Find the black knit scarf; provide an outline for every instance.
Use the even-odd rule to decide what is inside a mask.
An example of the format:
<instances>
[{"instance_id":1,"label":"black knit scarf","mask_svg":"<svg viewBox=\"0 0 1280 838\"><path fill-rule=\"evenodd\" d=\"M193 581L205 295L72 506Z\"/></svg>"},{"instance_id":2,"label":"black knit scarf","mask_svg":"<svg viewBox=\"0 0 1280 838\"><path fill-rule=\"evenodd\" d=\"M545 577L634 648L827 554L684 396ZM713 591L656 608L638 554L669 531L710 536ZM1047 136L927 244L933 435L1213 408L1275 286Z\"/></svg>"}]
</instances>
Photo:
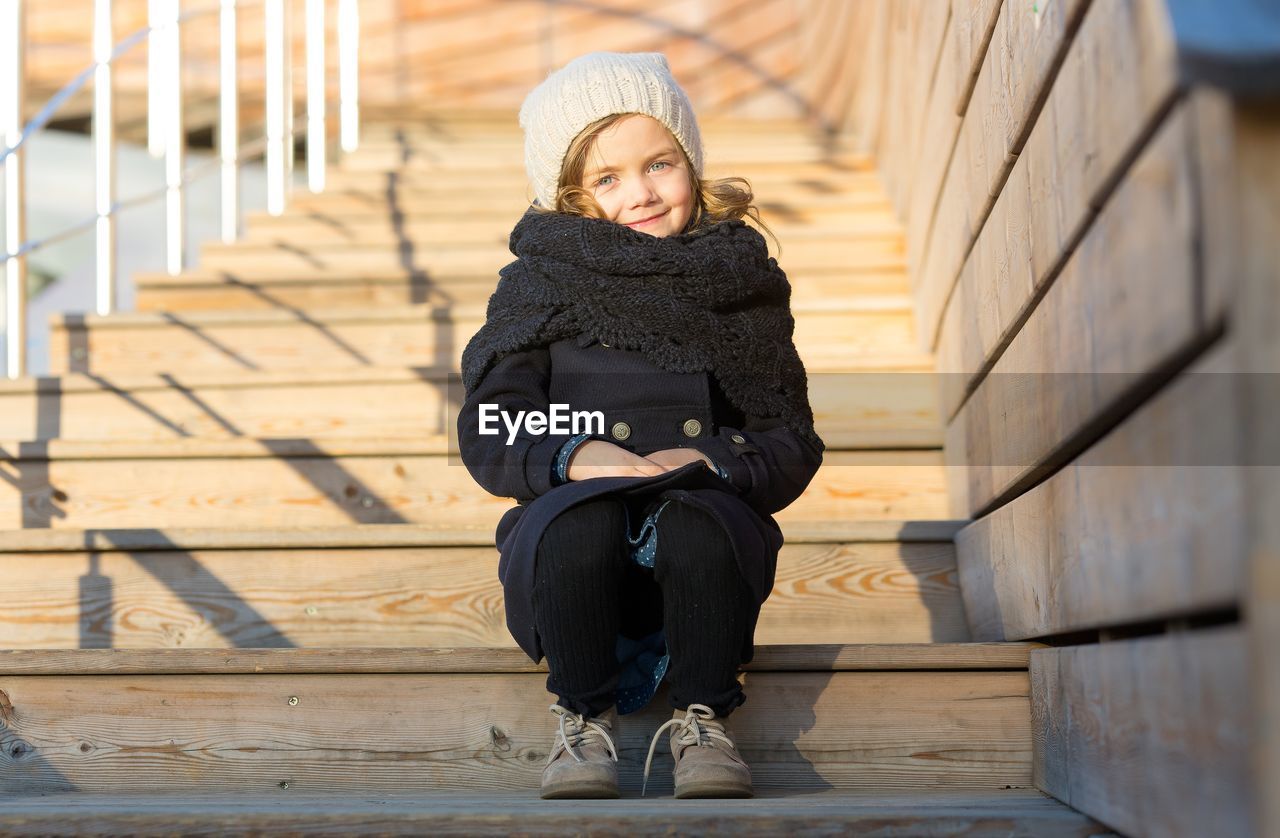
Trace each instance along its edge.
<instances>
[{"instance_id":1,"label":"black knit scarf","mask_svg":"<svg viewBox=\"0 0 1280 838\"><path fill-rule=\"evenodd\" d=\"M489 370L503 356L586 333L615 348L641 351L654 365L673 373L713 372L728 400L747 415L779 418L821 452L825 446L814 430L805 370L793 343L794 321L789 305L791 288L784 272L768 254L764 236L741 220L722 221L669 237L656 237L607 220L529 209L514 227L508 246L517 259L501 269L499 283L487 306L486 321L467 346L462 357L463 385L469 397Z\"/></svg>"}]
</instances>

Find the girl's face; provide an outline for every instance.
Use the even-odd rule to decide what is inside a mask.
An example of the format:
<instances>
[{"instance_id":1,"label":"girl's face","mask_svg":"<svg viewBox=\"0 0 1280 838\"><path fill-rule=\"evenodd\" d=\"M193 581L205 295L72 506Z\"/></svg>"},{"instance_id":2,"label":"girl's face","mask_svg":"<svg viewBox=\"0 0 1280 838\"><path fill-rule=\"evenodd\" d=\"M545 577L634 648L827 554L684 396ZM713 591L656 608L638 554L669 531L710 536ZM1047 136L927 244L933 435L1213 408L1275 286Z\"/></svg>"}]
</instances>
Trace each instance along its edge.
<instances>
[{"instance_id":1,"label":"girl's face","mask_svg":"<svg viewBox=\"0 0 1280 838\"><path fill-rule=\"evenodd\" d=\"M610 220L657 237L676 235L683 231L692 213L693 196L687 164L676 140L660 122L646 115L634 114L623 117L598 135L589 154L581 186L592 194Z\"/></svg>"}]
</instances>

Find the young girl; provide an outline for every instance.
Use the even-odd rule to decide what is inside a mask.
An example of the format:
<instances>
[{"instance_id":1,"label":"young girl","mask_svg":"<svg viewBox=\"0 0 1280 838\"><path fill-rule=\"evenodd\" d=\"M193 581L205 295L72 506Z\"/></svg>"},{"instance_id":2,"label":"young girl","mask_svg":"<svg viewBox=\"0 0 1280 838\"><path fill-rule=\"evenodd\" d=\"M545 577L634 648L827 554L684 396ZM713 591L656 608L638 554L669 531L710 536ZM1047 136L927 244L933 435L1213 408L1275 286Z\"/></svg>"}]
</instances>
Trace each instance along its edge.
<instances>
[{"instance_id":1,"label":"young girl","mask_svg":"<svg viewBox=\"0 0 1280 838\"><path fill-rule=\"evenodd\" d=\"M531 91L520 110L528 173L538 198L510 233L514 262L503 268L483 326L464 350L462 369L466 398L458 419L460 455L471 474L489 493L518 500L496 528L508 628L534 662L547 657L559 726L542 774L542 797L618 797L616 717L645 707L665 677L674 716L656 731L645 765L645 781L660 733L670 728L676 797L751 797L751 775L727 726L728 716L746 700L736 675L740 664L751 661L758 610L771 591L782 535L772 516L800 496L821 464L824 443L814 431L805 371L794 347L789 282L744 214L760 221L741 179L703 181L703 150L692 108L660 53L581 55ZM595 414L588 427L569 421L579 411Z\"/></svg>"}]
</instances>

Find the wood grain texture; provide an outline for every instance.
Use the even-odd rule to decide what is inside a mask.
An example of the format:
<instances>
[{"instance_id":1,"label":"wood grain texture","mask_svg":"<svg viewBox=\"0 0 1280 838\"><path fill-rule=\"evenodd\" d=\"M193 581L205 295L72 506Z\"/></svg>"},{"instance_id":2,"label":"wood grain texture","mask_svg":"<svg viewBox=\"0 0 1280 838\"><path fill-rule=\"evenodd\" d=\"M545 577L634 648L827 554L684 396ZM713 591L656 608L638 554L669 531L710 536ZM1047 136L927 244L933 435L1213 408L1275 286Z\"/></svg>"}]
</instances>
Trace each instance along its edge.
<instances>
[{"instance_id":1,"label":"wood grain texture","mask_svg":"<svg viewBox=\"0 0 1280 838\"><path fill-rule=\"evenodd\" d=\"M435 673L520 673L548 671L546 661L533 662L518 648L460 647L362 647L358 648L222 649L122 649L0 650L5 672L12 675L138 675L242 674ZM753 661L743 667L749 672L822 671L1026 670L1030 651L1044 646L1037 643L934 643L757 645Z\"/></svg>"},{"instance_id":2,"label":"wood grain texture","mask_svg":"<svg viewBox=\"0 0 1280 838\"><path fill-rule=\"evenodd\" d=\"M491 531L488 546L239 548L72 552L0 552L0 576L6 579L6 599L0 607L0 648L127 648L485 646L511 647ZM946 543L786 544L781 551L773 592L763 606L755 636L759 644L957 642L969 639L958 583L953 545Z\"/></svg>"},{"instance_id":3,"label":"wood grain texture","mask_svg":"<svg viewBox=\"0 0 1280 838\"><path fill-rule=\"evenodd\" d=\"M323 438L364 436L370 438L420 438L447 435L455 425L461 385L437 370L390 367L370 369L193 373L180 376L78 374L0 383L0 439L131 440L250 438ZM942 428L936 412L935 379L924 372L816 374L809 378L809 394L817 431L829 448L942 447Z\"/></svg>"},{"instance_id":4,"label":"wood grain texture","mask_svg":"<svg viewBox=\"0 0 1280 838\"><path fill-rule=\"evenodd\" d=\"M443 454L375 453L376 439L361 454L325 455L326 440L258 441L227 440L219 445L257 445L257 451L244 451L233 466L220 456L59 460L15 458L10 449L0 447L0 460L10 472L0 490L0 520L5 526L45 528L211 526L333 526L349 523L447 523L453 526L494 526L512 501L484 493L461 464ZM940 453L926 450L831 452L802 498L777 515L779 522L822 521L838 516L887 520L945 518L945 485Z\"/></svg>"},{"instance_id":5,"label":"wood grain texture","mask_svg":"<svg viewBox=\"0 0 1280 838\"><path fill-rule=\"evenodd\" d=\"M1248 747L1251 738L1245 716L1247 666L1244 632L1237 626L1031 652L1036 786L1124 834L1197 835L1211 834L1255 835L1250 809Z\"/></svg>"},{"instance_id":6,"label":"wood grain texture","mask_svg":"<svg viewBox=\"0 0 1280 838\"><path fill-rule=\"evenodd\" d=\"M1102 838L1111 834L1094 822L1036 790L898 792L871 787L854 790L765 790L748 800L681 800L678 806L664 806L653 800L564 800L548 806L532 790L393 793L381 790L348 797L299 793L294 789L229 797L215 794L137 795L84 794L6 798L0 826L14 835L100 830L133 835L205 834L214 823L222 830L344 835L367 834L393 835L434 834L489 836L523 835L554 836L572 833L588 819L595 829L612 834L655 836L672 833L707 835L852 834L937 834L978 837L997 834L1011 838Z\"/></svg>"},{"instance_id":7,"label":"wood grain texture","mask_svg":"<svg viewBox=\"0 0 1280 838\"><path fill-rule=\"evenodd\" d=\"M116 550L140 551L182 549L300 548L353 547L363 548L396 547L474 547L491 545L493 533L487 526L467 527L449 523L441 525L389 524L362 524L331 527L274 527L130 529L109 528L0 530L0 552L66 552ZM968 522L939 519L901 521L883 520L839 520L792 522L782 528L787 543L826 544L841 542L890 543L951 543L956 533Z\"/></svg>"},{"instance_id":8,"label":"wood grain texture","mask_svg":"<svg viewBox=\"0 0 1280 838\"><path fill-rule=\"evenodd\" d=\"M1081 0L1065 2L1002 5L939 197L935 221L922 257L920 272L913 278L918 296L917 325L925 348L936 346L940 321L960 271L1033 126L1041 115L1043 99L1055 82L1055 74L1062 56L1075 41L1071 38L1087 5ZM1129 5L1154 7L1160 0L1128 0L1122 3L1105 3L1090 7L1098 18L1118 17L1117 26L1130 14ZM1116 44L1119 49L1136 49L1128 44Z\"/></svg>"},{"instance_id":9,"label":"wood grain texture","mask_svg":"<svg viewBox=\"0 0 1280 838\"><path fill-rule=\"evenodd\" d=\"M966 527L957 536L957 557L966 612L974 639L991 640L1030 638L1236 606L1244 592L1245 550L1242 539L1244 497L1236 405L1239 384L1234 347L1220 344L1085 452L1037 486Z\"/></svg>"},{"instance_id":10,"label":"wood grain texture","mask_svg":"<svg viewBox=\"0 0 1280 838\"><path fill-rule=\"evenodd\" d=\"M940 89L952 113L961 116L965 114L1003 5L1003 0L951 0L952 25L950 37L954 44L957 72L949 78L949 87Z\"/></svg>"},{"instance_id":11,"label":"wood grain texture","mask_svg":"<svg viewBox=\"0 0 1280 838\"><path fill-rule=\"evenodd\" d=\"M296 369L323 366L339 368L402 365L460 369L462 350L484 320L453 318L441 314L428 320L421 306L399 306L382 315L358 316L350 312L326 315L319 311L275 309L238 313L236 321L212 318L221 312L162 313L145 322L140 315L122 315L114 321L95 322L89 314L86 325L54 325L51 329L50 366L56 372L126 373ZM919 362L912 318L908 313L813 313L796 317L795 345L807 367L825 371L875 369L882 363ZM264 316L250 321L252 313Z\"/></svg>"},{"instance_id":12,"label":"wood grain texture","mask_svg":"<svg viewBox=\"0 0 1280 838\"><path fill-rule=\"evenodd\" d=\"M955 80L959 72L958 38L953 34L959 23L954 9L948 22L932 85L928 93L928 105L924 115L924 124L919 153L916 159L916 174L912 182L905 222L909 271L916 276L922 269L923 253L935 215L939 190L951 160L962 118L954 112L953 97Z\"/></svg>"},{"instance_id":13,"label":"wood grain texture","mask_svg":"<svg viewBox=\"0 0 1280 838\"><path fill-rule=\"evenodd\" d=\"M371 790L536 789L553 730L541 673L487 675L448 674L0 676L0 686L15 710L0 734L0 781L4 796L67 791L266 792L287 781L293 790L353 793ZM735 739L760 787L855 787L869 783L884 789L994 789L1031 784L1031 746L1027 672L750 672L740 675L750 701L733 714ZM672 714L662 691L647 709L621 723L622 786L630 792L640 783L637 761L647 749L653 728ZM669 793L669 775L657 765L655 794Z\"/></svg>"},{"instance_id":14,"label":"wood grain texture","mask_svg":"<svg viewBox=\"0 0 1280 838\"><path fill-rule=\"evenodd\" d=\"M937 348L940 370L945 372L944 414L952 417L979 376L1011 339L1097 216L1104 195L1098 191L1128 169L1129 160L1147 143L1147 132L1175 92L1176 80L1172 62L1161 52L1160 38L1145 33L1153 24L1131 19L1127 25L1139 27L1125 36L1125 28L1100 30L1091 16L1070 49L1044 109L962 268L941 324ZM1158 53L1145 73L1127 76L1139 80L1127 86L1119 104L1101 92L1110 83L1100 75L1095 61L1099 50L1109 50L1117 37L1143 41L1142 49ZM1185 124L1176 130L1191 131L1189 111L1204 109L1194 101L1168 118ZM1096 102L1107 102L1100 116ZM1105 45L1090 45L1105 38Z\"/></svg>"},{"instance_id":15,"label":"wood grain texture","mask_svg":"<svg viewBox=\"0 0 1280 838\"><path fill-rule=\"evenodd\" d=\"M1080 443L1072 439L1117 421L1107 413L1123 410L1124 399L1150 375L1204 338L1207 330L1197 310L1194 201L1185 122L1173 120L1153 139L1061 272L947 429L948 462L966 464L966 486L952 495L953 509L974 515L1022 483L1035 479L1036 470Z\"/></svg>"},{"instance_id":16,"label":"wood grain texture","mask_svg":"<svg viewBox=\"0 0 1280 838\"><path fill-rule=\"evenodd\" d=\"M1239 336L1241 377L1240 412L1243 456L1253 466L1245 470L1245 495L1242 503L1244 543L1248 563L1243 607L1248 627L1247 670L1249 674L1250 760L1253 815L1261 834L1274 833L1280 823L1280 797L1274 793L1280 781L1280 666L1274 653L1280 640L1280 524L1275 513L1280 506L1280 443L1273 429L1280 406L1280 340L1273 317L1280 302L1280 250L1275 232L1280 224L1280 178L1274 165L1276 143L1280 137L1280 112L1272 102L1238 106L1233 119L1235 178L1232 184L1237 208L1231 217L1242 219L1234 238L1216 238L1215 249L1237 242L1238 255L1228 263L1239 265L1239 272L1230 284L1218 276L1214 282L1238 289L1230 303L1233 328Z\"/></svg>"}]
</instances>

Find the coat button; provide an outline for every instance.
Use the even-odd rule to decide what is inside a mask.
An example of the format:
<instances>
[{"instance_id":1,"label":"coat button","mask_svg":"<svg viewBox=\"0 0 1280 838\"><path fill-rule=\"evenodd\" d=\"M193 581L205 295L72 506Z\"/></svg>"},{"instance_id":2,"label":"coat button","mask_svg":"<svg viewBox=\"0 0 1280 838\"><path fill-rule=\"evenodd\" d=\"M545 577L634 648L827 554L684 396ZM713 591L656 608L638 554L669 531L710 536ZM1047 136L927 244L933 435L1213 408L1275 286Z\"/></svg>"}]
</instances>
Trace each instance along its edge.
<instances>
[{"instance_id":1,"label":"coat button","mask_svg":"<svg viewBox=\"0 0 1280 838\"><path fill-rule=\"evenodd\" d=\"M611 431L613 438L620 440L626 440L631 435L631 430L628 424L624 422L617 422L612 426Z\"/></svg>"},{"instance_id":2,"label":"coat button","mask_svg":"<svg viewBox=\"0 0 1280 838\"><path fill-rule=\"evenodd\" d=\"M683 423L682 429L684 434L689 437L697 437L701 432L702 426L699 420L695 419L689 419Z\"/></svg>"},{"instance_id":3,"label":"coat button","mask_svg":"<svg viewBox=\"0 0 1280 838\"><path fill-rule=\"evenodd\" d=\"M745 438L739 434L731 434L731 440L735 443L742 444L746 442Z\"/></svg>"}]
</instances>

